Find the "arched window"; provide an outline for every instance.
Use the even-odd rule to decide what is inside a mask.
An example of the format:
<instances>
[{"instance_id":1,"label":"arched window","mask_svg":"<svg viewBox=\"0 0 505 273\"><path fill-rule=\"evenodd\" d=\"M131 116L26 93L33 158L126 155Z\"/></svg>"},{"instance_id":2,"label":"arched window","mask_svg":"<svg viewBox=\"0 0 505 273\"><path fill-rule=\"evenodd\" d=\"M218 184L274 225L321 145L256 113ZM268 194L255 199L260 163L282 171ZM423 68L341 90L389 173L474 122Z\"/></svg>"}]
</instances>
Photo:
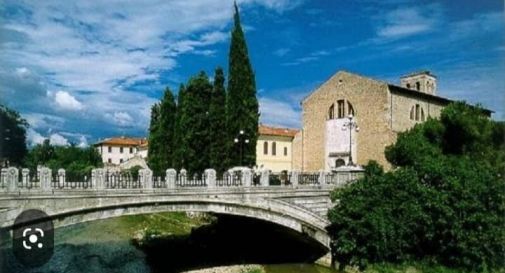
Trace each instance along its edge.
<instances>
[{"instance_id":1,"label":"arched window","mask_svg":"<svg viewBox=\"0 0 505 273\"><path fill-rule=\"evenodd\" d=\"M414 120L415 116L414 115L415 111L414 113L415 109L415 108L413 105L410 112L410 119L413 120Z\"/></svg>"},{"instance_id":2,"label":"arched window","mask_svg":"<svg viewBox=\"0 0 505 273\"><path fill-rule=\"evenodd\" d=\"M286 147L284 147L284 156L287 156L288 154L288 148Z\"/></svg>"},{"instance_id":3,"label":"arched window","mask_svg":"<svg viewBox=\"0 0 505 273\"><path fill-rule=\"evenodd\" d=\"M263 145L263 151L264 155L267 155L268 153L268 143L266 140Z\"/></svg>"},{"instance_id":4,"label":"arched window","mask_svg":"<svg viewBox=\"0 0 505 273\"><path fill-rule=\"evenodd\" d=\"M420 116L420 108L419 104L416 104L415 107L415 120L418 121Z\"/></svg>"},{"instance_id":5,"label":"arched window","mask_svg":"<svg viewBox=\"0 0 505 273\"><path fill-rule=\"evenodd\" d=\"M345 116L345 105L344 100L338 100L337 103L338 109L338 113L337 118L344 118Z\"/></svg>"},{"instance_id":6,"label":"arched window","mask_svg":"<svg viewBox=\"0 0 505 273\"><path fill-rule=\"evenodd\" d=\"M421 108L421 121L425 121L425 116L423 108Z\"/></svg>"},{"instance_id":7,"label":"arched window","mask_svg":"<svg viewBox=\"0 0 505 273\"><path fill-rule=\"evenodd\" d=\"M329 109L328 116L329 119L334 119L334 104L332 104Z\"/></svg>"},{"instance_id":8,"label":"arched window","mask_svg":"<svg viewBox=\"0 0 505 273\"><path fill-rule=\"evenodd\" d=\"M345 161L342 159L337 159L335 162L335 167L337 167L337 168L341 166L345 165Z\"/></svg>"},{"instance_id":9,"label":"arched window","mask_svg":"<svg viewBox=\"0 0 505 273\"><path fill-rule=\"evenodd\" d=\"M351 103L348 101L347 100L348 111L348 115L352 115L355 116L355 112L353 107Z\"/></svg>"},{"instance_id":10,"label":"arched window","mask_svg":"<svg viewBox=\"0 0 505 273\"><path fill-rule=\"evenodd\" d=\"M416 90L420 91L420 82L416 82Z\"/></svg>"},{"instance_id":11,"label":"arched window","mask_svg":"<svg viewBox=\"0 0 505 273\"><path fill-rule=\"evenodd\" d=\"M272 155L275 156L276 154L276 142L272 142Z\"/></svg>"}]
</instances>

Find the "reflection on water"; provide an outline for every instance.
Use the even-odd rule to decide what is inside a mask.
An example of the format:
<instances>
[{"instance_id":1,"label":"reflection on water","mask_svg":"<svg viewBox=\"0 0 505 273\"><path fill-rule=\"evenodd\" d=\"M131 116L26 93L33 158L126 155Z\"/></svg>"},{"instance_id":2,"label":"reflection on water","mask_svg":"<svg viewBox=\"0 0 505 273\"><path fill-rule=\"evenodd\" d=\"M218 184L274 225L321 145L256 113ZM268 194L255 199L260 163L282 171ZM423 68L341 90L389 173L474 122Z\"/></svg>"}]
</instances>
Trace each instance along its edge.
<instances>
[{"instance_id":1,"label":"reflection on water","mask_svg":"<svg viewBox=\"0 0 505 273\"><path fill-rule=\"evenodd\" d=\"M233 264L278 264L265 266L266 273L286 273L290 272L311 273L324 273L337 272L310 263L323 254L324 250L312 241L299 234L273 224L245 218L225 216L219 216L216 223L196 228L189 234L168 236L161 239L150 240L141 247L135 247L128 234L122 230L130 227L123 227L120 221L113 219L86 223L55 230L56 244L53 258L44 266L34 269L28 269L18 264L12 254L9 244L4 242L0 247L0 272L76 272L139 272L167 273L206 267Z\"/></svg>"}]
</instances>

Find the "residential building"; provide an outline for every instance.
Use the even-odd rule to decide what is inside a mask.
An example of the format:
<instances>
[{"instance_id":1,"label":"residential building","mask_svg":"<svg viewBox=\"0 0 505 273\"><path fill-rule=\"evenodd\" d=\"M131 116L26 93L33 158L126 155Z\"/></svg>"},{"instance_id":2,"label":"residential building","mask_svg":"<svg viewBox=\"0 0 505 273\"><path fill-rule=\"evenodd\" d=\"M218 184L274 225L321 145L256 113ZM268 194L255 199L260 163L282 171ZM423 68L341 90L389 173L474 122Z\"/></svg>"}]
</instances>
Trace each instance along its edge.
<instances>
[{"instance_id":1,"label":"residential building","mask_svg":"<svg viewBox=\"0 0 505 273\"><path fill-rule=\"evenodd\" d=\"M256 145L256 164L259 169L269 169L275 172L280 172L284 170L288 171L292 170L292 162L293 148L292 143L295 136L299 130L287 128L280 128L260 125L258 129L258 139Z\"/></svg>"},{"instance_id":2,"label":"residential building","mask_svg":"<svg viewBox=\"0 0 505 273\"><path fill-rule=\"evenodd\" d=\"M122 137L116 137L108 138L98 142L94 145L102 157L102 160L105 164L118 165L123 163L137 155L143 158L147 158L147 140L144 138L135 138L120 136Z\"/></svg>"}]
</instances>

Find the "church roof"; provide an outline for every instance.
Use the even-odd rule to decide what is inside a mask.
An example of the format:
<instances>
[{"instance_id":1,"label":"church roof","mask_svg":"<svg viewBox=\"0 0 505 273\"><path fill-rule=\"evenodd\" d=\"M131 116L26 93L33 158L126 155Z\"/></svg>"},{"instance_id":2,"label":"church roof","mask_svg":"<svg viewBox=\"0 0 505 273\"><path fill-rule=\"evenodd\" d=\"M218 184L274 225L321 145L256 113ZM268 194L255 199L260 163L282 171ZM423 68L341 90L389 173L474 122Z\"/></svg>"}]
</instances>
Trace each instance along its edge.
<instances>
[{"instance_id":1,"label":"church roof","mask_svg":"<svg viewBox=\"0 0 505 273\"><path fill-rule=\"evenodd\" d=\"M129 146L138 146L147 143L147 140L144 138L135 138L120 136L122 137L113 137L105 139L96 143L95 142L95 146L100 145L108 145Z\"/></svg>"}]
</instances>

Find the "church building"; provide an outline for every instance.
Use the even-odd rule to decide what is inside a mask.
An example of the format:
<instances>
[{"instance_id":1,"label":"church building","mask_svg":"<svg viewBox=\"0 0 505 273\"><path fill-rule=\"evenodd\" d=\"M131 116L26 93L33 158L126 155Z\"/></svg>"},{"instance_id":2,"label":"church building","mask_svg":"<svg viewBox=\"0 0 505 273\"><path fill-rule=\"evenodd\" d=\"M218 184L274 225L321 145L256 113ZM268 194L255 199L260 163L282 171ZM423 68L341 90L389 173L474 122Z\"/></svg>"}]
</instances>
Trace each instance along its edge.
<instances>
[{"instance_id":1,"label":"church building","mask_svg":"<svg viewBox=\"0 0 505 273\"><path fill-rule=\"evenodd\" d=\"M453 101L436 95L437 87L437 77L428 71L423 71L400 77L400 86L343 71L339 71L310 94L302 100L302 128L296 135L293 141L293 169L304 171L332 170L342 165L355 164L362 165L367 164L369 160L374 160L387 168L391 167L384 156L385 148L395 142L398 134L424 121L429 117L439 118L442 108ZM491 111L485 110L490 117Z\"/></svg>"}]
</instances>

